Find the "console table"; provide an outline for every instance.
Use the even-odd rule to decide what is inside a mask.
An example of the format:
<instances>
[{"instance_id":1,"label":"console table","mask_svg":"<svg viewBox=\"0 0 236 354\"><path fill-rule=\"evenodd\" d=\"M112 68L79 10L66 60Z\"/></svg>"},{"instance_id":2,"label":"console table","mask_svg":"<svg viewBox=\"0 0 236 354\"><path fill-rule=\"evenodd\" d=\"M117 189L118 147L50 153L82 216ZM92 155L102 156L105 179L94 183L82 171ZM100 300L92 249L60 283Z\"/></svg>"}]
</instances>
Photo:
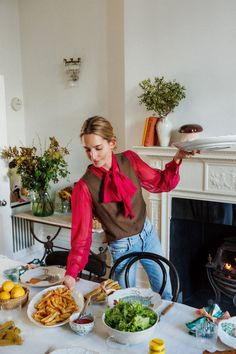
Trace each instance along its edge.
<instances>
[{"instance_id":1,"label":"console table","mask_svg":"<svg viewBox=\"0 0 236 354\"><path fill-rule=\"evenodd\" d=\"M62 228L67 229L71 229L71 213L62 214L56 212L51 216L44 217L34 216L31 211L25 211L27 212L17 213L12 216L13 222L14 218L28 221L30 225L30 232L34 239L43 244L44 246L44 253L42 258L41 261L43 261L47 254L53 252L54 241L60 232ZM48 235L46 241L42 241L35 233L34 228L34 223L37 223L56 227L58 228L55 234L53 235ZM56 247L58 248L65 249L65 248L57 246Z\"/></svg>"},{"instance_id":2,"label":"console table","mask_svg":"<svg viewBox=\"0 0 236 354\"><path fill-rule=\"evenodd\" d=\"M33 239L39 242L44 245L44 253L41 261L43 261L47 255L53 251L53 247L60 249L69 250L63 247L54 245L54 241L59 234L62 229L71 229L71 213L67 213L63 214L58 212L54 212L54 214L50 216L44 217L34 216L31 211L26 211L18 213L12 215L12 219L13 223L17 221L25 221L29 223L30 233L32 235ZM35 223L48 226L57 227L57 231L52 235L47 235L46 241L42 241L35 233L34 226ZM95 226L92 230L93 234L103 234L103 229ZM27 231L24 225L23 229L20 234L21 238L24 238ZM104 248L100 246L97 250L101 253L106 252L107 247ZM91 250L91 254L95 253Z\"/></svg>"}]
</instances>

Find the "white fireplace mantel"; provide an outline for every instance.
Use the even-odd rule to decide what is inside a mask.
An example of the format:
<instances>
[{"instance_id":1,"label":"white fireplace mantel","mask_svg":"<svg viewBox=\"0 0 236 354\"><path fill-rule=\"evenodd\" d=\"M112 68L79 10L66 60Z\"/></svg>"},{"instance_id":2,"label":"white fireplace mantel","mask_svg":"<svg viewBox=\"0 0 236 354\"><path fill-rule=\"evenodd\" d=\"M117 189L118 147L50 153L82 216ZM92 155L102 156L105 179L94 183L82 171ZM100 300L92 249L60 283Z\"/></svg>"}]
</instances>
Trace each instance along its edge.
<instances>
[{"instance_id":1,"label":"white fireplace mantel","mask_svg":"<svg viewBox=\"0 0 236 354\"><path fill-rule=\"evenodd\" d=\"M236 150L230 148L216 151L201 152L190 159L184 159L180 168L180 181L177 187L172 192L158 194L148 193L146 197L148 214L156 228L160 237L163 249L167 258L169 255L169 250L170 242L169 238L170 232L171 206L171 201L173 197L221 202L232 203L236 204ZM177 150L175 147L150 147L136 146L132 148L142 157L142 159L155 168L164 169L165 164L173 158Z\"/></svg>"}]
</instances>

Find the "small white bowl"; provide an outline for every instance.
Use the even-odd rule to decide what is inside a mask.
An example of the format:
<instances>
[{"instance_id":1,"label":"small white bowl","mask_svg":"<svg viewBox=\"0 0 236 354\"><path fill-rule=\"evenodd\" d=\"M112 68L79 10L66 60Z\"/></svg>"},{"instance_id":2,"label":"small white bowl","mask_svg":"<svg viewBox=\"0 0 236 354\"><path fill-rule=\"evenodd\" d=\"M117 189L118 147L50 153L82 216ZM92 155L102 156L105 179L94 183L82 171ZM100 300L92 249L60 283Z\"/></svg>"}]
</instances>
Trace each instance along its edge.
<instances>
[{"instance_id":1,"label":"small white bowl","mask_svg":"<svg viewBox=\"0 0 236 354\"><path fill-rule=\"evenodd\" d=\"M72 314L69 319L69 324L72 330L77 334L82 336L87 334L93 330L94 326L94 318L91 314L87 315L84 315L80 318L83 320L88 320L91 322L85 323L76 323L75 320L77 320L79 318L80 312L76 312Z\"/></svg>"},{"instance_id":2,"label":"small white bowl","mask_svg":"<svg viewBox=\"0 0 236 354\"><path fill-rule=\"evenodd\" d=\"M149 339L153 336L157 326L158 322L158 314L157 316L157 320L154 325L147 329L141 331L135 332L131 332L121 331L110 327L106 324L105 319L105 312L102 317L102 320L105 327L109 335L113 337L116 342L123 344L136 344L144 342Z\"/></svg>"}]
</instances>

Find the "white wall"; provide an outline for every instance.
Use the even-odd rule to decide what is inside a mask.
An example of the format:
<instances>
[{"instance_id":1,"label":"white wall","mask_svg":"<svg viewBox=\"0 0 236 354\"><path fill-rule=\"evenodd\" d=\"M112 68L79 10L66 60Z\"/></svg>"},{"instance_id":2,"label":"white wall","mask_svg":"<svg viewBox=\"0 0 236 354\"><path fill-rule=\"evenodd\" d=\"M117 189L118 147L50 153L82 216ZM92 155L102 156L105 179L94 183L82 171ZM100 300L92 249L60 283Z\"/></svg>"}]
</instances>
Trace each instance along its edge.
<instances>
[{"instance_id":1,"label":"white wall","mask_svg":"<svg viewBox=\"0 0 236 354\"><path fill-rule=\"evenodd\" d=\"M106 0L70 0L66 1L62 0L20 0L21 35L22 43L22 56L24 83L25 113L27 142L31 143L33 138L39 135L41 140L53 135L57 137L62 146L69 143L70 155L68 159L72 182L76 181L81 175L88 163L81 148L79 136L81 125L85 118L97 114L108 116L107 53ZM81 70L77 87L69 87L64 70L63 58L74 58L81 57Z\"/></svg>"},{"instance_id":2,"label":"white wall","mask_svg":"<svg viewBox=\"0 0 236 354\"><path fill-rule=\"evenodd\" d=\"M236 134L236 90L235 86L236 68L236 21L236 0L200 0L196 1L182 0L126 0L124 11L125 17L124 21L125 73L125 96L126 100L125 113L125 120L127 131L133 133L126 136L127 147L140 144L145 117L149 115L145 108L138 105L137 96L142 92L137 83L149 77L162 76L171 80L175 79L186 87L186 97L171 116L175 129L186 123L197 123L203 125L205 136Z\"/></svg>"},{"instance_id":3,"label":"white wall","mask_svg":"<svg viewBox=\"0 0 236 354\"><path fill-rule=\"evenodd\" d=\"M11 101L13 97L17 97L23 100L22 81L21 58L21 48L19 28L18 0L0 0L0 73L4 76L6 96L6 120L8 136L7 137L7 143L11 145L22 143L24 143L25 139L24 112L24 107L20 110L16 112L11 107ZM3 148L2 143L0 140L0 148Z\"/></svg>"},{"instance_id":4,"label":"white wall","mask_svg":"<svg viewBox=\"0 0 236 354\"><path fill-rule=\"evenodd\" d=\"M124 72L124 6L123 4L124 0L107 0L107 58L108 64L107 68L108 78L108 117L113 123L115 133L118 141L117 150L122 151L125 147L125 138L126 134L125 125L125 117L124 112L125 108L124 81L125 83Z\"/></svg>"}]
</instances>

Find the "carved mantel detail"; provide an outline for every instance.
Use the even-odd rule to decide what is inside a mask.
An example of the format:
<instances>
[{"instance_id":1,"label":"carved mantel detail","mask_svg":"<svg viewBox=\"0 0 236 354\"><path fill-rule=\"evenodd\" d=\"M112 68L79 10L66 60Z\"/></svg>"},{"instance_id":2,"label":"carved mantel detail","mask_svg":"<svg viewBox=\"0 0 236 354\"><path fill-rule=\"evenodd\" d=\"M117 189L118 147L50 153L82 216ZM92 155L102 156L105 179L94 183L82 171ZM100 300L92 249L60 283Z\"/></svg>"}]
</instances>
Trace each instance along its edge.
<instances>
[{"instance_id":1,"label":"carved mantel detail","mask_svg":"<svg viewBox=\"0 0 236 354\"><path fill-rule=\"evenodd\" d=\"M226 169L225 166L214 166L209 165L208 168L209 177L208 178L208 189L211 190L218 190L227 192L228 191L236 191L236 167L229 167L228 165Z\"/></svg>"}]
</instances>

